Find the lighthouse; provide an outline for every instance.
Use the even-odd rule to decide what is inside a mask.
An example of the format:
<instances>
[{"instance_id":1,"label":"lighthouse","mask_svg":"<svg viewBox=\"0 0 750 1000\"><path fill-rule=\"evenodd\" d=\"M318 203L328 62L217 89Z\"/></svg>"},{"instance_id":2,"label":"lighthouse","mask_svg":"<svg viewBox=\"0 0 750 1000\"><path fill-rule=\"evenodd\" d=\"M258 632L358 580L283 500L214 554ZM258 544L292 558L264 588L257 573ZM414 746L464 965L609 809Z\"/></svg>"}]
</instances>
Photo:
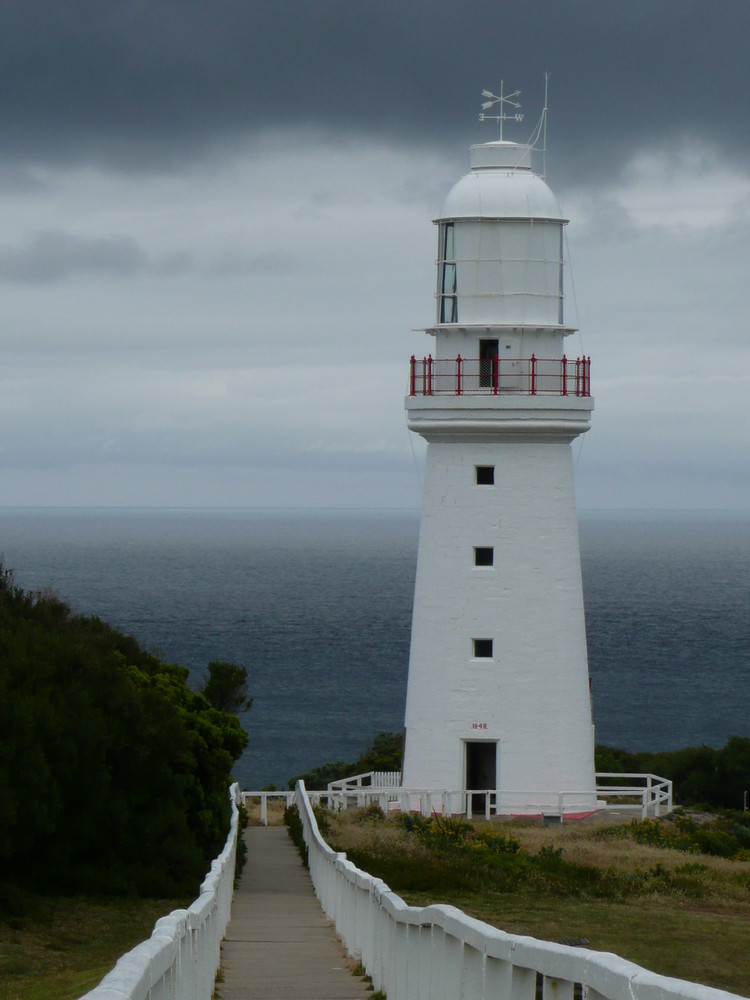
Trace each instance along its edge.
<instances>
[{"instance_id":1,"label":"lighthouse","mask_svg":"<svg viewBox=\"0 0 750 1000\"><path fill-rule=\"evenodd\" d=\"M412 789L473 791L473 806L507 814L580 814L596 809L594 748L571 442L591 427L590 360L567 349L568 339L576 330L564 321L564 219L555 196L532 164L533 146L501 140L471 146L471 170L450 189L436 223L438 236L436 313L424 348L412 355L406 408L408 427L427 441L406 705L403 786Z\"/></svg>"}]
</instances>

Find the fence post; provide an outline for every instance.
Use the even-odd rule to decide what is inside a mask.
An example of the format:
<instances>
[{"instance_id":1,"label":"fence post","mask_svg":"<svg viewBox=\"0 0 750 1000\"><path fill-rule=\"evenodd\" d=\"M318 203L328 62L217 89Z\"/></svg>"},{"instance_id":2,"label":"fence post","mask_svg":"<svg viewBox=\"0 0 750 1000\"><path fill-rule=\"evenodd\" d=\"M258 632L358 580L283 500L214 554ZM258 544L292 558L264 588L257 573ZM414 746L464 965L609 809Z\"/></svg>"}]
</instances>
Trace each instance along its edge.
<instances>
[{"instance_id":1,"label":"fence post","mask_svg":"<svg viewBox=\"0 0 750 1000\"><path fill-rule=\"evenodd\" d=\"M456 395L461 395L462 391L461 379L462 377L462 359L460 353L459 353L456 360L457 370L457 374Z\"/></svg>"},{"instance_id":2,"label":"fence post","mask_svg":"<svg viewBox=\"0 0 750 1000\"><path fill-rule=\"evenodd\" d=\"M427 359L428 381L428 385L426 395L433 395L433 360L431 354L429 354Z\"/></svg>"},{"instance_id":3,"label":"fence post","mask_svg":"<svg viewBox=\"0 0 750 1000\"><path fill-rule=\"evenodd\" d=\"M564 353L561 361L562 371L562 395L567 397L567 359Z\"/></svg>"},{"instance_id":4,"label":"fence post","mask_svg":"<svg viewBox=\"0 0 750 1000\"><path fill-rule=\"evenodd\" d=\"M531 388L530 395L536 395L536 359L535 354L531 354L530 365Z\"/></svg>"}]
</instances>

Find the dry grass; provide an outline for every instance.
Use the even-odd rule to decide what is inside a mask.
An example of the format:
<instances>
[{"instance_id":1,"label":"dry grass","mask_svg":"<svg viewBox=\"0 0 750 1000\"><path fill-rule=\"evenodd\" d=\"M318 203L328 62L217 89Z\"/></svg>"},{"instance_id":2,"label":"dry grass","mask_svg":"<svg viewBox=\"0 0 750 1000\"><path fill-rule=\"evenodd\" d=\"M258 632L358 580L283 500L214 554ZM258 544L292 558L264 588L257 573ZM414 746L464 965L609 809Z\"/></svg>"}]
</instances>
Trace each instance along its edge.
<instances>
[{"instance_id":1,"label":"dry grass","mask_svg":"<svg viewBox=\"0 0 750 1000\"><path fill-rule=\"evenodd\" d=\"M720 887L722 895L729 894L731 898L748 899L748 890L741 888L742 876L750 877L750 862L729 860L708 855L696 855L677 850L642 844L623 836L605 836L609 826L596 819L592 821L570 822L558 827L545 827L533 822L514 822L506 824L508 829L529 853L538 854L543 847L562 848L566 860L599 868L609 868L623 872L649 869L660 863L667 871L674 872L688 864L704 866L707 880L715 881ZM477 824L478 829L498 830L496 824Z\"/></svg>"},{"instance_id":2,"label":"dry grass","mask_svg":"<svg viewBox=\"0 0 750 1000\"><path fill-rule=\"evenodd\" d=\"M267 821L269 826L281 826L284 822L285 801L282 799L269 799L267 805ZM246 799L245 805L247 812L249 825L257 826L261 824L260 811L260 797Z\"/></svg>"}]
</instances>

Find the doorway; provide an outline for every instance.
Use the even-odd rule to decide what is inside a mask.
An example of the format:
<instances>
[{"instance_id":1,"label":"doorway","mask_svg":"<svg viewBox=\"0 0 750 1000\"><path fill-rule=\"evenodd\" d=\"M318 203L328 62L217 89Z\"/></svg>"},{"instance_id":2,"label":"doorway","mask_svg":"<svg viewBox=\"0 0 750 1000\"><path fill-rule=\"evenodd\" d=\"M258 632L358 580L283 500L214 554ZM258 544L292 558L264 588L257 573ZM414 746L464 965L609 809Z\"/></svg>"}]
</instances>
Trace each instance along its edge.
<instances>
[{"instance_id":1,"label":"doorway","mask_svg":"<svg viewBox=\"0 0 750 1000\"><path fill-rule=\"evenodd\" d=\"M466 789L479 789L494 790L497 786L497 742L493 741L470 742L466 741ZM476 792L472 797L472 813L484 813L486 808L486 795L482 792Z\"/></svg>"},{"instance_id":2,"label":"doorway","mask_svg":"<svg viewBox=\"0 0 750 1000\"><path fill-rule=\"evenodd\" d=\"M496 379L495 374L497 362L499 343L497 339L479 339L479 385L483 388L491 388L495 386Z\"/></svg>"}]
</instances>

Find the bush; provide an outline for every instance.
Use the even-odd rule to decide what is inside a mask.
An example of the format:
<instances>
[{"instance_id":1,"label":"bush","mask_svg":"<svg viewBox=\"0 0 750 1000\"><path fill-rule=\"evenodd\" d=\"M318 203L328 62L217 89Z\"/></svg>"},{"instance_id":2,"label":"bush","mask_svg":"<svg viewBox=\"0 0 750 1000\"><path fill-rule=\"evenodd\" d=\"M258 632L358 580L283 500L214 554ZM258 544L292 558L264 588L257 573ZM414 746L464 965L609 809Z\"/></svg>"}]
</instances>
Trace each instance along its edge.
<instances>
[{"instance_id":1,"label":"bush","mask_svg":"<svg viewBox=\"0 0 750 1000\"><path fill-rule=\"evenodd\" d=\"M308 849L304 839L303 828L298 809L296 805L287 806L284 812L284 822L287 827L288 832L298 851L306 868L309 868Z\"/></svg>"},{"instance_id":2,"label":"bush","mask_svg":"<svg viewBox=\"0 0 750 1000\"><path fill-rule=\"evenodd\" d=\"M149 895L191 895L197 890L210 860L221 850L227 834L230 811L228 795L232 766L248 740L236 717L218 710L187 686L188 669L163 663L143 650L136 641L93 617L79 616L51 593L29 594L13 584L12 574L0 568L0 878L53 892L101 892Z\"/></svg>"}]
</instances>

